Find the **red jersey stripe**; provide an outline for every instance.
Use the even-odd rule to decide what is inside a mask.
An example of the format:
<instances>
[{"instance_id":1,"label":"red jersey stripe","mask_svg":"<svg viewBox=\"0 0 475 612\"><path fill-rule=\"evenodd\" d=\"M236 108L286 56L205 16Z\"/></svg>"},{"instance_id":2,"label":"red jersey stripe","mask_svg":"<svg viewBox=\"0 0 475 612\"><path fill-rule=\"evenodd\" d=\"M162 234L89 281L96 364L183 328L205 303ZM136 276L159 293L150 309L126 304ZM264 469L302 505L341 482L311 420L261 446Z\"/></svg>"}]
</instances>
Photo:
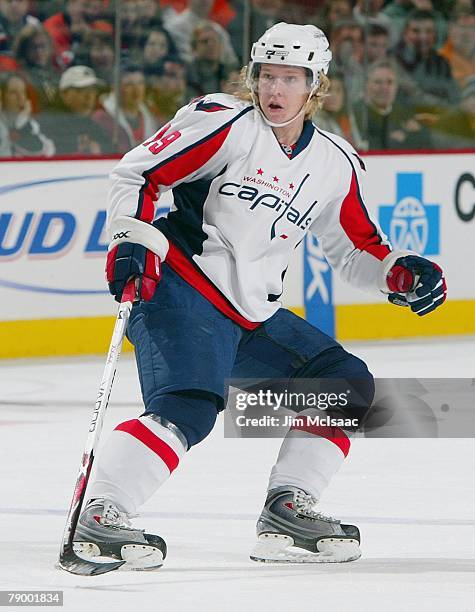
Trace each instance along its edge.
<instances>
[{"instance_id":1,"label":"red jersey stripe","mask_svg":"<svg viewBox=\"0 0 475 612\"><path fill-rule=\"evenodd\" d=\"M346 457L348 454L350 447L350 441L349 439L343 430L337 427L310 425L295 425L290 429L304 431L313 435L325 438L337 445Z\"/></svg>"},{"instance_id":2,"label":"red jersey stripe","mask_svg":"<svg viewBox=\"0 0 475 612\"><path fill-rule=\"evenodd\" d=\"M141 442L160 457L167 466L171 474L171 472L178 466L179 458L175 451L164 441L161 439L149 429L138 419L134 419L121 423L116 426L115 430L125 432L131 435Z\"/></svg>"},{"instance_id":3,"label":"red jersey stripe","mask_svg":"<svg viewBox=\"0 0 475 612\"><path fill-rule=\"evenodd\" d=\"M226 316L242 327L247 330L253 330L260 326L261 322L251 322L241 315L220 292L207 278L181 251L181 250L169 240L169 249L165 261L175 272L209 301L221 312Z\"/></svg>"},{"instance_id":4,"label":"red jersey stripe","mask_svg":"<svg viewBox=\"0 0 475 612\"><path fill-rule=\"evenodd\" d=\"M340 222L345 232L357 249L368 252L379 260L383 260L390 252L390 248L388 246L381 244L382 240L375 226L369 218L365 207L362 201L356 176L353 170L349 192L343 201L340 212Z\"/></svg>"}]
</instances>

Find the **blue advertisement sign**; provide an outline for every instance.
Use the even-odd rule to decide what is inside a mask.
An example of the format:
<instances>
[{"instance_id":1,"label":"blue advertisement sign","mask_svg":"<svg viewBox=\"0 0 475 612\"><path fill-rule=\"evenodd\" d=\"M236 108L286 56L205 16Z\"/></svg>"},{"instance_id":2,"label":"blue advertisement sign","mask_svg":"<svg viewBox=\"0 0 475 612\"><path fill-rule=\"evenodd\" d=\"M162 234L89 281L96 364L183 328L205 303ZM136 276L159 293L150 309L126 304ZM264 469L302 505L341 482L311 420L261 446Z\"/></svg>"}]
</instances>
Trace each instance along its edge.
<instances>
[{"instance_id":1,"label":"blue advertisement sign","mask_svg":"<svg viewBox=\"0 0 475 612\"><path fill-rule=\"evenodd\" d=\"M307 233L304 244L304 302L306 317L307 321L331 337L335 337L335 320L333 299L332 276L332 271L324 256L323 251L318 242L317 238L311 234Z\"/></svg>"},{"instance_id":2,"label":"blue advertisement sign","mask_svg":"<svg viewBox=\"0 0 475 612\"><path fill-rule=\"evenodd\" d=\"M440 251L440 204L424 202L423 193L423 173L396 173L396 202L392 204L382 204L379 208L379 223L384 233L389 237L393 249L402 249L414 251L421 255L437 255Z\"/></svg>"}]
</instances>

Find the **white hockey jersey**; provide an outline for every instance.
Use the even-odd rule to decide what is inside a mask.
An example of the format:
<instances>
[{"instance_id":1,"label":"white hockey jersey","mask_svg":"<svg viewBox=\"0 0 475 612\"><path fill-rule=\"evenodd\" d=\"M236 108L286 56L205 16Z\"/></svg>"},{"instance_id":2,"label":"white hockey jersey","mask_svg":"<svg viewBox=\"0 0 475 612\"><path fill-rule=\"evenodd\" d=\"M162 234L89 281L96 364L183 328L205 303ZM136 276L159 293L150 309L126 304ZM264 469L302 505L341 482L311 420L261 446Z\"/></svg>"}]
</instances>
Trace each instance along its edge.
<instances>
[{"instance_id":1,"label":"white hockey jersey","mask_svg":"<svg viewBox=\"0 0 475 612\"><path fill-rule=\"evenodd\" d=\"M309 230L317 237L330 264L347 281L362 289L387 292L386 274L400 253L392 253L386 238L367 212L363 201L361 180L364 164L350 145L341 138L319 129L309 121L305 122L303 131L290 157L281 147L273 132L252 105L229 95L215 94L196 100L178 111L174 119L151 139L127 153L113 171L108 216L108 226L112 240L111 247L126 236L129 241L140 242L160 255L181 275L221 308L238 314L236 320L245 327L251 328L272 316L281 305L279 299L288 262L295 248ZM154 219L158 196L169 189L173 190L174 203L166 218ZM126 222L130 217L155 225L148 228L144 239ZM166 236L170 246L167 253L162 236L158 238L160 232Z\"/></svg>"}]
</instances>

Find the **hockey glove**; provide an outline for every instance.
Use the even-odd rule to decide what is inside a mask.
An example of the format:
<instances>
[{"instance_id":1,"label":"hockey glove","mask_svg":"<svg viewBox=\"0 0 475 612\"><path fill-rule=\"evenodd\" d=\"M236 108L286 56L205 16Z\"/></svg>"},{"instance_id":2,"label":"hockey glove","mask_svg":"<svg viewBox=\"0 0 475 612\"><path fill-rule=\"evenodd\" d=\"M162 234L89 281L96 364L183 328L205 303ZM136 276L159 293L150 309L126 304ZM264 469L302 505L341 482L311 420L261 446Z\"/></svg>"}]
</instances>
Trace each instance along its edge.
<instances>
[{"instance_id":1,"label":"hockey glove","mask_svg":"<svg viewBox=\"0 0 475 612\"><path fill-rule=\"evenodd\" d=\"M441 268L433 262L422 257L414 255L410 255L397 259L387 276L387 284L390 292L388 299L392 304L408 307L419 316L423 316L433 311L445 301L447 293L446 282Z\"/></svg>"},{"instance_id":2,"label":"hockey glove","mask_svg":"<svg viewBox=\"0 0 475 612\"><path fill-rule=\"evenodd\" d=\"M161 263L160 257L140 244L123 242L111 249L108 253L106 267L106 276L109 286L109 291L114 296L116 301L120 302L125 286L130 278L134 277L138 279L137 288L137 295L139 299L149 301L153 297L156 287L161 275L160 267Z\"/></svg>"}]
</instances>

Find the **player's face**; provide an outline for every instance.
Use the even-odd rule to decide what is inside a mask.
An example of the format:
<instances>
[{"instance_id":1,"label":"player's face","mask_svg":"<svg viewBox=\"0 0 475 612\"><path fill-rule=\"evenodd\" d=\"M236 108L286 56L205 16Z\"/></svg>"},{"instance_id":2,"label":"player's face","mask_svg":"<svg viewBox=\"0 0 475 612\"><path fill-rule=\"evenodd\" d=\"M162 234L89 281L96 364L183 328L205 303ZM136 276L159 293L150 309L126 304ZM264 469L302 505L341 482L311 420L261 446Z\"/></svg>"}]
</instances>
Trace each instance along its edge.
<instances>
[{"instance_id":1,"label":"player's face","mask_svg":"<svg viewBox=\"0 0 475 612\"><path fill-rule=\"evenodd\" d=\"M261 109L267 119L273 122L284 123L297 115L307 100L310 92L308 81L305 69L301 67L270 65L262 64L257 83L257 92Z\"/></svg>"}]
</instances>

